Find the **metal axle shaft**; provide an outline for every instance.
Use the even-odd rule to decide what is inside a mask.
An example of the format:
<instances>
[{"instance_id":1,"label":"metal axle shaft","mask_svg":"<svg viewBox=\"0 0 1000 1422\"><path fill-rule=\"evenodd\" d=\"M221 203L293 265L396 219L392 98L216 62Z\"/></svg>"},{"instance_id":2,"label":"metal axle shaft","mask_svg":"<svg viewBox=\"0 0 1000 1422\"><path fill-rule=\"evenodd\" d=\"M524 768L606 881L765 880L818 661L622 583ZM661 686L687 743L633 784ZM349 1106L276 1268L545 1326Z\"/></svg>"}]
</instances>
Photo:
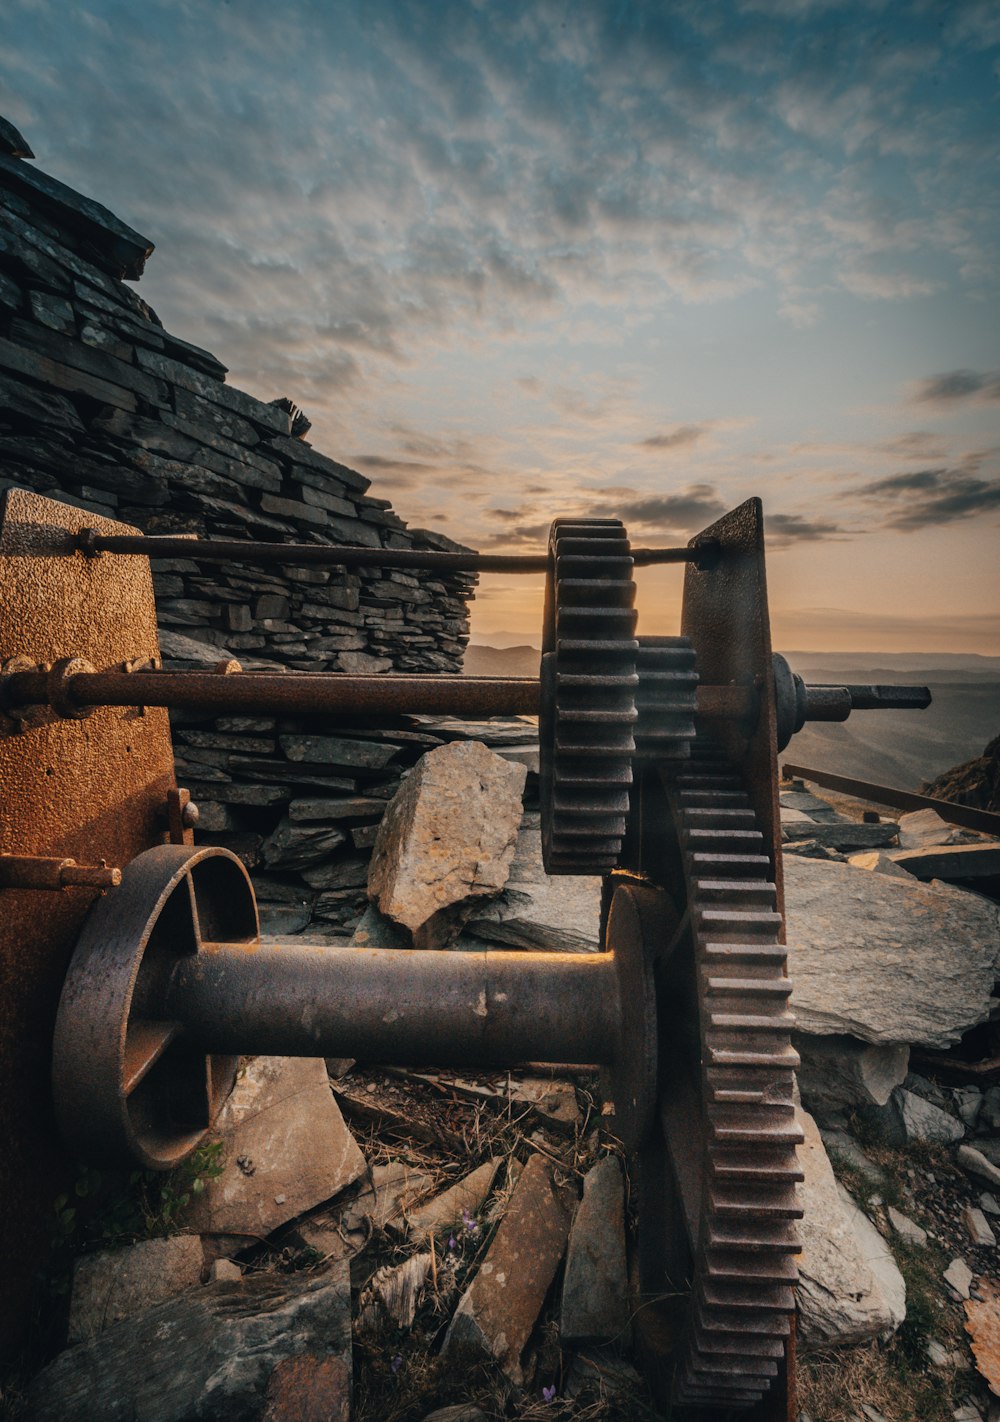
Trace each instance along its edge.
<instances>
[{"instance_id":1,"label":"metal axle shaft","mask_svg":"<svg viewBox=\"0 0 1000 1422\"><path fill-rule=\"evenodd\" d=\"M338 1055L396 1064L433 1063L509 1066L530 1060L609 1063L613 1057L620 1012L618 982L612 954L481 952L314 947L270 940L261 945L206 944L204 951L181 960L174 971L162 1010L200 1050L213 1054Z\"/></svg>"},{"instance_id":2,"label":"metal axle shaft","mask_svg":"<svg viewBox=\"0 0 1000 1422\"><path fill-rule=\"evenodd\" d=\"M394 567L443 572L502 573L520 574L546 572L549 563L548 554L510 555L340 545L271 543L246 540L200 539L161 535L103 535L90 528L80 529L71 548L92 557L104 552L164 558L181 558L215 562L353 567ZM718 554L718 545L710 539L684 547L633 549L630 555L635 566L689 563L708 565Z\"/></svg>"}]
</instances>

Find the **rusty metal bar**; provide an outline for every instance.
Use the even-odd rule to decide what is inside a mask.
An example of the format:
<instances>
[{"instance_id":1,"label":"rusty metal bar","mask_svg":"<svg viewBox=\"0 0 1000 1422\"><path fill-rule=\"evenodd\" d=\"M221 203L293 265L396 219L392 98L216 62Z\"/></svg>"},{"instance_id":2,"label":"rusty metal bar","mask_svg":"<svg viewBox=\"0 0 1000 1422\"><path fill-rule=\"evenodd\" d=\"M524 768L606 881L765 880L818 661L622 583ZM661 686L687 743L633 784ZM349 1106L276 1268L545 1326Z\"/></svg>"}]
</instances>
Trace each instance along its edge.
<instances>
[{"instance_id":1,"label":"rusty metal bar","mask_svg":"<svg viewBox=\"0 0 1000 1422\"><path fill-rule=\"evenodd\" d=\"M329 714L333 715L448 714L473 717L537 714L539 706L539 682L532 678L500 679L413 675L355 676L338 673L220 673L195 671L83 672L65 678L66 700L77 707L145 705L183 709L258 714ZM50 703L51 680L47 672L17 672L3 679L4 702L8 707Z\"/></svg>"},{"instance_id":2,"label":"rusty metal bar","mask_svg":"<svg viewBox=\"0 0 1000 1422\"><path fill-rule=\"evenodd\" d=\"M80 551L91 557L105 552L167 558L189 558L202 561L355 567L392 567L444 572L544 573L548 566L548 554L510 555L354 546L270 543L246 540L198 539L164 535L103 535L88 527L79 530L69 551ZM633 549L631 555L635 566L709 562L716 554L716 545L707 542L686 547Z\"/></svg>"},{"instance_id":3,"label":"rusty metal bar","mask_svg":"<svg viewBox=\"0 0 1000 1422\"><path fill-rule=\"evenodd\" d=\"M292 673L169 671L73 671L69 665L77 659L66 659L68 674L59 682L59 702L65 708L139 705L251 714L337 714L358 715L441 714L474 717L539 714L540 682L534 678L478 678L453 675L403 675L353 676L341 673ZM740 717L752 714L757 697L752 688L733 686L700 686L697 693L697 714L712 717ZM52 704L53 674L46 671L14 672L2 680L3 701L6 708Z\"/></svg>"},{"instance_id":4,"label":"rusty metal bar","mask_svg":"<svg viewBox=\"0 0 1000 1422\"><path fill-rule=\"evenodd\" d=\"M819 785L877 803L905 810L932 809L948 823L1000 837L1000 814L958 804L941 799L868 782L857 779L784 762L781 773L787 778L797 777Z\"/></svg>"},{"instance_id":5,"label":"rusty metal bar","mask_svg":"<svg viewBox=\"0 0 1000 1422\"><path fill-rule=\"evenodd\" d=\"M121 884L121 868L109 866L104 862L94 865L81 865L71 858L67 858L0 854L0 888L10 888L55 891L70 887L83 887L104 890Z\"/></svg>"},{"instance_id":6,"label":"rusty metal bar","mask_svg":"<svg viewBox=\"0 0 1000 1422\"><path fill-rule=\"evenodd\" d=\"M292 941L269 941L263 944L207 944L203 952L180 959L162 1005L163 1020L181 1023L186 1037L208 1053L347 1056L393 1064L512 1065L532 1059L609 1064L614 1059L621 1005L613 954L527 953L512 951L457 952L298 945Z\"/></svg>"}]
</instances>

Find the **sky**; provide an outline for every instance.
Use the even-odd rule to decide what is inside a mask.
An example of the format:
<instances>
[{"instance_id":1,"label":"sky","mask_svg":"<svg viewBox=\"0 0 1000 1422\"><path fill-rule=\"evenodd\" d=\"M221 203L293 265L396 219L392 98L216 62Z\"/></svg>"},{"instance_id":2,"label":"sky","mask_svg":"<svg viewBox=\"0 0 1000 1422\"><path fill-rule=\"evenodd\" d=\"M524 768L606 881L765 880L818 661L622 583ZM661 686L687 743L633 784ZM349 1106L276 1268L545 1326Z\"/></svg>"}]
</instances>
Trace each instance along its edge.
<instances>
[{"instance_id":1,"label":"sky","mask_svg":"<svg viewBox=\"0 0 1000 1422\"><path fill-rule=\"evenodd\" d=\"M172 331L220 356L233 383L265 399L290 395L312 420L311 443L364 473L405 519L486 551L543 550L549 520L566 514L622 517L636 545L681 543L751 494L764 499L774 643L784 649L1000 652L1000 7L992 0L569 0L9 0L0 7L0 111L22 130L43 169L103 203L157 244L138 289ZM485 577L473 608L473 640L539 640L541 580ZM682 575L674 568L639 573L640 632L676 633Z\"/></svg>"}]
</instances>

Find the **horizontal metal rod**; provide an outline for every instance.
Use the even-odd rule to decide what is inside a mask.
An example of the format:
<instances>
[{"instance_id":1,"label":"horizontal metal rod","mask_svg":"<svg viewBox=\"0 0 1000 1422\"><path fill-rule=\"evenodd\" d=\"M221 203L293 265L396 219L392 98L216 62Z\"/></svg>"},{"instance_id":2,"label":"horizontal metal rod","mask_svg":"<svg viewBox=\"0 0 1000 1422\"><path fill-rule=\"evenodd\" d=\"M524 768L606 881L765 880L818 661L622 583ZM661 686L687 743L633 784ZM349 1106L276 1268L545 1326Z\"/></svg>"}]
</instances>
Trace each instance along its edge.
<instances>
[{"instance_id":1,"label":"horizontal metal rod","mask_svg":"<svg viewBox=\"0 0 1000 1422\"><path fill-rule=\"evenodd\" d=\"M933 809L946 822L1000 837L1000 814L958 804L938 798L876 784L853 778L783 762L782 773L787 778L797 777L828 788L855 795L859 798L905 810Z\"/></svg>"},{"instance_id":2,"label":"horizontal metal rod","mask_svg":"<svg viewBox=\"0 0 1000 1422\"><path fill-rule=\"evenodd\" d=\"M165 535L104 535L85 527L75 537L73 548L90 556L102 553L132 554L160 558L187 558L203 561L266 564L409 568L445 572L499 572L516 574L545 572L549 562L547 554L515 555L336 545L273 543L245 540L199 539ZM711 540L684 547L633 549L631 555L635 566L712 561L717 555L717 545Z\"/></svg>"},{"instance_id":3,"label":"horizontal metal rod","mask_svg":"<svg viewBox=\"0 0 1000 1422\"><path fill-rule=\"evenodd\" d=\"M810 683L806 688L810 706L815 693L845 691L850 698L850 710L887 709L924 709L933 703L929 687L916 685L897 685L853 684L847 685ZM822 719L808 713L807 719Z\"/></svg>"},{"instance_id":4,"label":"horizontal metal rod","mask_svg":"<svg viewBox=\"0 0 1000 1422\"><path fill-rule=\"evenodd\" d=\"M528 1060L611 1063L621 1011L613 954L596 954L395 950L298 945L291 941L269 941L262 945L212 944L178 962L162 1005L164 1019L178 1022L199 1047L211 1053L340 1056L393 1064L514 1065Z\"/></svg>"},{"instance_id":5,"label":"horizontal metal rod","mask_svg":"<svg viewBox=\"0 0 1000 1422\"><path fill-rule=\"evenodd\" d=\"M354 715L444 714L471 718L538 714L540 709L540 681L534 678L478 678L455 675L398 675L356 676L340 673L284 673L138 670L134 672L73 672L64 676L55 692L49 672L15 672L1 680L3 703L7 708L57 703L80 709L99 706L148 706L247 714L303 714ZM697 714L710 717L744 717L756 706L754 690L738 686L700 686L697 692Z\"/></svg>"}]
</instances>

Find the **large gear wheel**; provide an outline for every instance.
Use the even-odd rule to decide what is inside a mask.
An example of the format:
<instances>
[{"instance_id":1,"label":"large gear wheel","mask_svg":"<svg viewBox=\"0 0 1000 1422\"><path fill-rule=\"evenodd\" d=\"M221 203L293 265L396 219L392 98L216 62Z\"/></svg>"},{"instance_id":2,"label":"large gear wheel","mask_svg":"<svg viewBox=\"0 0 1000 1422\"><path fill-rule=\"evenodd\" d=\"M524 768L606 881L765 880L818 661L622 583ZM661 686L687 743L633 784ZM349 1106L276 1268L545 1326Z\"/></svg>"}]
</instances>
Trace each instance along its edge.
<instances>
[{"instance_id":1,"label":"large gear wheel","mask_svg":"<svg viewBox=\"0 0 1000 1422\"><path fill-rule=\"evenodd\" d=\"M801 1178L794 1152L801 1135L794 1116L793 1081L798 1059L791 1045L786 956L764 839L738 776L720 752L698 739L687 767L647 769L634 793L633 822L624 856L630 868L612 877L607 947L615 947L614 885L639 883L657 898L664 941L645 944L654 972L658 1043L657 1102L647 1134L633 1154L637 1179L637 1331L659 1391L677 1411L711 1408L713 1418L741 1417L764 1397L781 1370L793 1312L798 1244L793 1222L802 1215L794 1187Z\"/></svg>"},{"instance_id":2,"label":"large gear wheel","mask_svg":"<svg viewBox=\"0 0 1000 1422\"><path fill-rule=\"evenodd\" d=\"M551 525L541 661L540 778L543 858L547 874L606 874L616 865L626 827L634 750L635 695L637 686L633 562L625 527L617 520L558 519Z\"/></svg>"}]
</instances>

